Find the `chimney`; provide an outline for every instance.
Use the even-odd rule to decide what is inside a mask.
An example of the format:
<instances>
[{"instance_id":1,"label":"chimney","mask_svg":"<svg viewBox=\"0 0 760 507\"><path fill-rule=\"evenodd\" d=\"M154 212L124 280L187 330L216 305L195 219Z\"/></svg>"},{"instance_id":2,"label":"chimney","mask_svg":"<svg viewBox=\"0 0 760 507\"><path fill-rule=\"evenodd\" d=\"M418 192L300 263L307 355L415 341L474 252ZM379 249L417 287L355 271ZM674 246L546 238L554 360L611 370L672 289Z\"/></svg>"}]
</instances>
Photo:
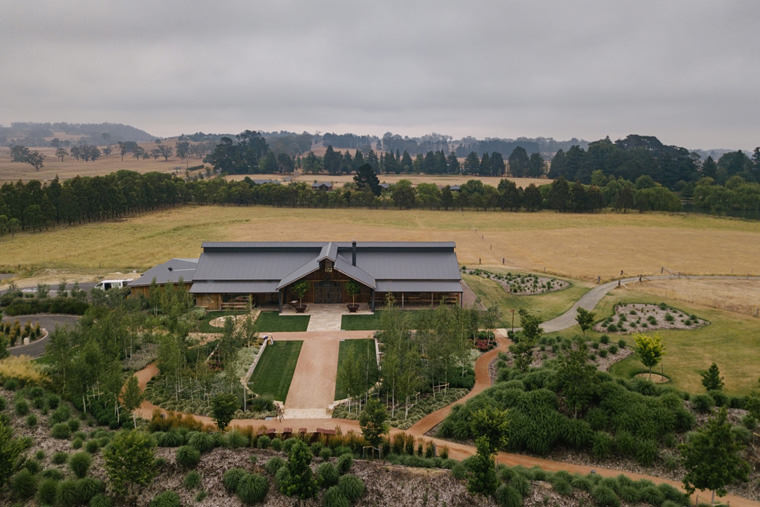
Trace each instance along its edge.
<instances>
[{"instance_id":1,"label":"chimney","mask_svg":"<svg viewBox=\"0 0 760 507\"><path fill-rule=\"evenodd\" d=\"M353 241L352 244L352 265L355 266L356 266L356 255L357 245L356 241Z\"/></svg>"}]
</instances>

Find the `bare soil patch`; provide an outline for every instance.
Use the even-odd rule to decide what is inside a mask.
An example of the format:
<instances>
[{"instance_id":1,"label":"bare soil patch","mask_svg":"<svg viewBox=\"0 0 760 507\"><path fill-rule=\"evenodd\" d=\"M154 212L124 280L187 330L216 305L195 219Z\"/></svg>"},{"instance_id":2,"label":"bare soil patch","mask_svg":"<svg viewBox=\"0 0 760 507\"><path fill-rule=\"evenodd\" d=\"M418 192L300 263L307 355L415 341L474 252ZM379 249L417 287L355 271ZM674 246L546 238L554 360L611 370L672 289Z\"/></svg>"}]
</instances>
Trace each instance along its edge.
<instances>
[{"instance_id":1,"label":"bare soil patch","mask_svg":"<svg viewBox=\"0 0 760 507\"><path fill-rule=\"evenodd\" d=\"M254 323L260 314L260 310L254 310L250 313L247 313L239 315L231 315L221 316L213 319L209 321L209 325L213 327L220 328L220 332L224 327L227 319L233 319L235 323L235 329L240 330L243 325L248 317L252 317L251 318Z\"/></svg>"},{"instance_id":2,"label":"bare soil patch","mask_svg":"<svg viewBox=\"0 0 760 507\"><path fill-rule=\"evenodd\" d=\"M650 373L643 372L635 375L635 377L641 379L648 380L656 384L662 384L670 382L669 378L663 375L655 373Z\"/></svg>"},{"instance_id":3,"label":"bare soil patch","mask_svg":"<svg viewBox=\"0 0 760 507\"><path fill-rule=\"evenodd\" d=\"M709 322L694 315L690 315L680 310L662 303L658 305L638 303L617 305L612 316L594 325L594 330L603 333L615 333L622 334L644 332L662 329L693 329L707 325Z\"/></svg>"}]
</instances>

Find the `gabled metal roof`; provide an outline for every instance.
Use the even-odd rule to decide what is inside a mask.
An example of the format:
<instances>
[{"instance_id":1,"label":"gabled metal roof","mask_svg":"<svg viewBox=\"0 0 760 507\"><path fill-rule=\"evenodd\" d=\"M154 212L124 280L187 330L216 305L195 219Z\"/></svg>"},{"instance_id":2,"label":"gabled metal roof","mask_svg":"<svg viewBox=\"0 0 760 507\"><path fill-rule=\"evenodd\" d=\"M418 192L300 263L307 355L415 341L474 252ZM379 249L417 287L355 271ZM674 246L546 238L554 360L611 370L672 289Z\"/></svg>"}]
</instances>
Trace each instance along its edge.
<instances>
[{"instance_id":1,"label":"gabled metal roof","mask_svg":"<svg viewBox=\"0 0 760 507\"><path fill-rule=\"evenodd\" d=\"M219 289L234 287L225 283L262 283L261 287L271 287L273 293L301 279L320 268L320 262L332 261L334 269L370 288L380 290L381 279L385 285L392 282L411 281L415 287L428 283L421 291L445 291L435 289L431 282L438 281L441 288L446 281L446 291L462 291L458 281L461 279L453 242L360 242L356 244L356 265L352 263L353 247L351 242L205 242L194 276L193 293L224 292Z\"/></svg>"},{"instance_id":2,"label":"gabled metal roof","mask_svg":"<svg viewBox=\"0 0 760 507\"><path fill-rule=\"evenodd\" d=\"M198 263L198 259L173 258L148 270L139 278L130 282L128 286L132 287L145 286L151 285L154 279L157 284L179 283L180 278L185 282L192 282L196 268Z\"/></svg>"}]
</instances>

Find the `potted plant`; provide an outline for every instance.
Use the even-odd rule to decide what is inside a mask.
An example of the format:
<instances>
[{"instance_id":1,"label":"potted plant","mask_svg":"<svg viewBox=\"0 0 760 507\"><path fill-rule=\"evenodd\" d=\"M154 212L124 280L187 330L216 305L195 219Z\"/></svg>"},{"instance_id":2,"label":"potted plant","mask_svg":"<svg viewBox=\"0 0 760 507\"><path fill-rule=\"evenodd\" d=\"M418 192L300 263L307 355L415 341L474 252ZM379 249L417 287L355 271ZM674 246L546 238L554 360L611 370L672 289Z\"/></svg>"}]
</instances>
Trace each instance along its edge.
<instances>
[{"instance_id":1,"label":"potted plant","mask_svg":"<svg viewBox=\"0 0 760 507\"><path fill-rule=\"evenodd\" d=\"M355 301L356 295L360 293L361 287L358 283L352 280L349 280L346 286L347 292L351 295L352 299L352 303L347 305L349 312L353 313L357 311L360 305Z\"/></svg>"},{"instance_id":2,"label":"potted plant","mask_svg":"<svg viewBox=\"0 0 760 507\"><path fill-rule=\"evenodd\" d=\"M299 298L299 302L295 309L297 313L304 313L307 308L307 306L302 303L303 298L309 290L309 284L305 280L300 282L293 286L293 290L298 297Z\"/></svg>"}]
</instances>

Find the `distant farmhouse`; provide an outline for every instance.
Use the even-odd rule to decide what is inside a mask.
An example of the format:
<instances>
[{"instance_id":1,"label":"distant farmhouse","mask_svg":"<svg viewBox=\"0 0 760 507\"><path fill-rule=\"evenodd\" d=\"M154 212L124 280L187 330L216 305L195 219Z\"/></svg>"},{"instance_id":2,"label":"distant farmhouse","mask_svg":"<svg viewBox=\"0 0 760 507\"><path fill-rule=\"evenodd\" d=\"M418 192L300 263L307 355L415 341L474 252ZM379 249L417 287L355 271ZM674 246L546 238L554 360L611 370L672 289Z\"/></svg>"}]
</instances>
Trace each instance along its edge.
<instances>
[{"instance_id":1,"label":"distant farmhouse","mask_svg":"<svg viewBox=\"0 0 760 507\"><path fill-rule=\"evenodd\" d=\"M454 242L207 242L202 244L203 252L199 259L173 259L152 268L130 284L133 293L146 295L151 285L177 284L181 280L195 298L196 305L212 310L239 308L241 304L250 302L257 306L276 306L282 309L283 304L298 299L292 287L302 281L308 282L308 291L303 299L305 303L326 304L350 303L353 299L347 288L349 281L357 282L361 289L356 296L356 302L367 304L373 311L376 305L384 305L388 293L392 293L395 303L403 307L440 304L462 304L462 288Z\"/></svg>"}]
</instances>

